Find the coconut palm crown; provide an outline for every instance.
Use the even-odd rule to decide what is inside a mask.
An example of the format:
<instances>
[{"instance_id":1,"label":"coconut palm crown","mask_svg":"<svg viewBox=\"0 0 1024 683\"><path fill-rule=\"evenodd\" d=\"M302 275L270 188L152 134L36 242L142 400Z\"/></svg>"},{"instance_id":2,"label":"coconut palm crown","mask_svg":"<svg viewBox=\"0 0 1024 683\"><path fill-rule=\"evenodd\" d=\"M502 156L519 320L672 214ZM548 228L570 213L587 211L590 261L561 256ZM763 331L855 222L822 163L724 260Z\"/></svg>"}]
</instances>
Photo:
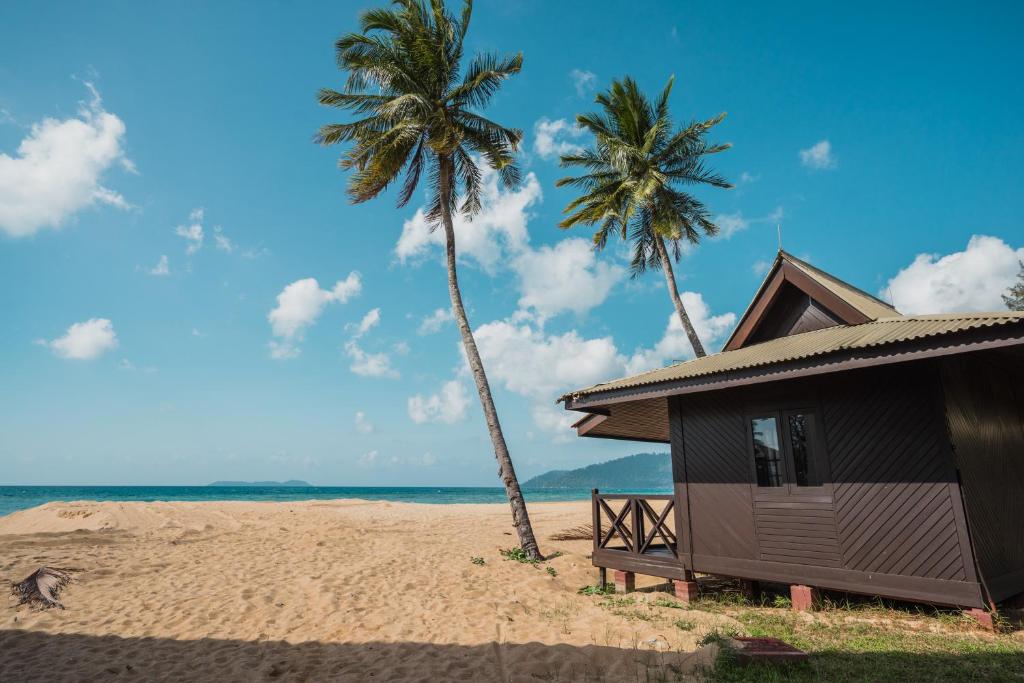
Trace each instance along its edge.
<instances>
[{"instance_id":1,"label":"coconut palm crown","mask_svg":"<svg viewBox=\"0 0 1024 683\"><path fill-rule=\"evenodd\" d=\"M337 64L348 75L344 90L321 89L318 99L321 104L351 111L362 118L350 122L324 125L314 139L321 144L352 143L339 160L340 168L356 170L348 185L348 194L355 204L375 197L405 173L396 204L403 208L413 195L425 170L428 174L431 202L428 217L436 226L442 218L442 203L453 213L477 214L481 206L481 173L475 155L497 171L505 187L515 187L521 176L513 159L523 132L499 125L476 112L487 105L504 80L521 70L522 53L507 58L485 53L474 56L460 79L463 44L471 19L472 1L466 0L459 18L449 15L442 1L395 0L390 9L372 9L361 15L361 32L345 35L336 42ZM455 206L461 188L462 204Z\"/></svg>"},{"instance_id":2,"label":"coconut palm crown","mask_svg":"<svg viewBox=\"0 0 1024 683\"><path fill-rule=\"evenodd\" d=\"M354 171L348 182L348 194L353 203L369 201L402 177L396 201L400 208L409 202L426 172L429 194L427 217L433 228L443 228L449 292L454 316L478 393L521 547L530 560L542 559L495 407L485 370L467 317L458 281L453 215L460 212L470 218L481 209L481 162L495 170L503 186L514 187L521 179L513 158L522 137L521 131L499 125L478 113L487 105L504 80L521 70L522 56L501 57L491 54L475 55L462 72L463 46L472 13L472 1L465 0L458 18L448 12L442 0L394 0L390 8L372 9L362 14L360 32L347 34L336 42L337 63L348 76L343 91L324 89L319 92L319 103L353 112L356 121L322 126L315 139L323 145L347 144L339 162L342 169Z\"/></svg>"},{"instance_id":3,"label":"coconut palm crown","mask_svg":"<svg viewBox=\"0 0 1024 683\"><path fill-rule=\"evenodd\" d=\"M609 91L597 94L596 101L604 111L579 115L576 120L579 127L593 135L593 147L561 156L561 166L583 168L585 174L558 180L555 185L580 188L584 193L565 207L567 217L559 224L563 229L579 225L598 226L593 238L596 248L603 248L612 232L632 242L631 270L634 278L651 268L664 270L675 306L697 356L706 355L679 297L666 243L670 246L675 260L679 260L683 243L697 243L702 235L712 236L719 232L705 205L683 189L697 184L731 189L731 184L705 165L704 157L729 149L730 144L710 144L705 138L709 130L724 119L724 113L705 121L696 121L674 130L668 104L674 79L670 80L653 106L632 78L612 81Z\"/></svg>"}]
</instances>

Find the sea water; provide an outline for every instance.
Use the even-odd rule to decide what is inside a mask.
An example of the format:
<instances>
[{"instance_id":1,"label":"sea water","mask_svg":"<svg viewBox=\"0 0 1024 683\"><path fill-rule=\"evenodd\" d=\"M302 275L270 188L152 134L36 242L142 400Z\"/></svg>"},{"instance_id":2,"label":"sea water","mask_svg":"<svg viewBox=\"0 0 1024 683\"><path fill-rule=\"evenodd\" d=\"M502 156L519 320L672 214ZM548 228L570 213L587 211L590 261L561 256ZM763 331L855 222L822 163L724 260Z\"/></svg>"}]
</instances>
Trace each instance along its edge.
<instances>
[{"instance_id":1,"label":"sea water","mask_svg":"<svg viewBox=\"0 0 1024 683\"><path fill-rule=\"evenodd\" d=\"M350 499L378 500L440 504L469 503L502 503L507 501L503 487L291 487L235 486L0 486L0 516L53 501L222 501L284 501ZM543 502L585 500L591 496L590 489L523 489L527 502ZM670 493L662 490L625 491L602 489L603 493L632 493L639 494Z\"/></svg>"}]
</instances>

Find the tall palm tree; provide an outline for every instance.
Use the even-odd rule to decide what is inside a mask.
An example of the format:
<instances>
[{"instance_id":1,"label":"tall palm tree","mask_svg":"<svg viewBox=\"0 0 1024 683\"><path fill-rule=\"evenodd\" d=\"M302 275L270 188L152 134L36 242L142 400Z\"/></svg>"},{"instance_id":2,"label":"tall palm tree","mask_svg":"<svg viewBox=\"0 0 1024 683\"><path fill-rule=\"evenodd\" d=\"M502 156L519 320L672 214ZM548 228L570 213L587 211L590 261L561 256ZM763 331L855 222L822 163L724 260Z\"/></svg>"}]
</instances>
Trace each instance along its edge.
<instances>
[{"instance_id":1,"label":"tall palm tree","mask_svg":"<svg viewBox=\"0 0 1024 683\"><path fill-rule=\"evenodd\" d=\"M681 187L704 184L722 188L733 187L723 177L705 167L703 157L729 149L730 144L709 144L705 139L707 131L725 118L724 113L703 122L694 122L673 132L668 103L674 78L670 79L653 107L632 78L626 77L622 81L614 80L607 92L600 93L595 100L604 112L577 115L577 125L594 135L594 147L561 157L561 166L585 168L585 175L562 178L555 185L579 187L584 193L565 208L566 217L559 225L564 228L580 225L598 225L593 241L597 248L604 248L610 232L614 231L633 242L632 273L635 278L649 267L663 270L670 295L684 330L697 357L706 356L705 351L679 295L670 254L679 261L682 242L698 243L701 231L710 237L718 232L705 206Z\"/></svg>"},{"instance_id":2,"label":"tall palm tree","mask_svg":"<svg viewBox=\"0 0 1024 683\"><path fill-rule=\"evenodd\" d=\"M521 177L513 158L523 134L479 115L505 79L521 71L522 54L504 58L491 54L475 55L462 72L463 45L472 14L472 0L465 0L459 18L451 15L442 0L394 0L390 8L372 9L361 15L361 31L343 36L336 43L337 63L348 78L342 91L324 89L319 92L319 103L353 112L358 118L348 123L324 125L315 140L324 145L349 143L339 162L340 168L355 170L348 183L348 195L354 204L375 198L404 173L396 204L403 208L412 197L426 170L430 204L427 219L444 230L448 286L452 307L479 396L522 549L530 559L542 559L497 414L484 368L464 307L458 281L453 215L459 212L470 218L481 209L481 160L496 171L505 188L517 186Z\"/></svg>"}]
</instances>

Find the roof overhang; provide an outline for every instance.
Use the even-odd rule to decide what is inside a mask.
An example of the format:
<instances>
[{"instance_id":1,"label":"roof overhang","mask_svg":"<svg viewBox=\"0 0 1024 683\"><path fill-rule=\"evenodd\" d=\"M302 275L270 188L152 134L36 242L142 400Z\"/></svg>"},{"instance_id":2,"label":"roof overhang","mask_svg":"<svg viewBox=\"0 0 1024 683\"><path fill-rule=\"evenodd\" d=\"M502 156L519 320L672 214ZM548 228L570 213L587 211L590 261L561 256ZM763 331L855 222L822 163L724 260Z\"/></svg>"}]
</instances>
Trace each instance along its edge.
<instances>
[{"instance_id":1,"label":"roof overhang","mask_svg":"<svg viewBox=\"0 0 1024 683\"><path fill-rule=\"evenodd\" d=\"M921 339L901 344L821 355L799 360L703 376L565 397L565 409L588 413L573 425L578 436L664 443L669 442L668 397L823 375L870 367L883 366L986 350L1017 348L1024 349L1024 331L1015 326L1003 330L977 329L960 334Z\"/></svg>"}]
</instances>

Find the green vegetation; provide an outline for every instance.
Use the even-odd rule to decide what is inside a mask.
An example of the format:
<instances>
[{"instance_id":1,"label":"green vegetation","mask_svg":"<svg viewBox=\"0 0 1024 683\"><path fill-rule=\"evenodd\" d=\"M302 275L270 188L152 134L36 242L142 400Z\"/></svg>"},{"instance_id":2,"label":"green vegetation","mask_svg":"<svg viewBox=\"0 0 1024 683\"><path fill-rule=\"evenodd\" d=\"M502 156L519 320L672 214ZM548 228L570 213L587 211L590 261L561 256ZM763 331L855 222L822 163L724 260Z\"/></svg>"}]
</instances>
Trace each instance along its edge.
<instances>
[{"instance_id":1,"label":"green vegetation","mask_svg":"<svg viewBox=\"0 0 1024 683\"><path fill-rule=\"evenodd\" d=\"M1024 260L1020 264L1020 270L1017 277L1017 281L1002 297L1008 309L1015 311L1024 311Z\"/></svg>"},{"instance_id":2,"label":"green vegetation","mask_svg":"<svg viewBox=\"0 0 1024 683\"><path fill-rule=\"evenodd\" d=\"M504 559L521 563L534 565L539 564L540 560L531 557L520 547L512 547L514 548L503 549L499 550L499 553Z\"/></svg>"},{"instance_id":3,"label":"green vegetation","mask_svg":"<svg viewBox=\"0 0 1024 683\"><path fill-rule=\"evenodd\" d=\"M684 619L678 619L673 622L673 624L675 627L683 631L692 631L697 625L692 621Z\"/></svg>"},{"instance_id":4,"label":"green vegetation","mask_svg":"<svg viewBox=\"0 0 1024 683\"><path fill-rule=\"evenodd\" d=\"M603 586L599 585L588 585L578 589L577 593L583 595L609 595L614 594L615 590L614 584L608 583Z\"/></svg>"},{"instance_id":5,"label":"green vegetation","mask_svg":"<svg viewBox=\"0 0 1024 683\"><path fill-rule=\"evenodd\" d=\"M552 578L557 577L557 570L553 567L549 566L547 568L546 566L546 571Z\"/></svg>"},{"instance_id":6,"label":"green vegetation","mask_svg":"<svg viewBox=\"0 0 1024 683\"><path fill-rule=\"evenodd\" d=\"M481 566L485 564L484 557L474 556L470 560L473 565Z\"/></svg>"},{"instance_id":7,"label":"green vegetation","mask_svg":"<svg viewBox=\"0 0 1024 683\"><path fill-rule=\"evenodd\" d=\"M524 483L524 488L603 488L628 489L635 491L664 490L669 491L672 487L671 459L667 453L640 453L572 470L555 470L537 476Z\"/></svg>"},{"instance_id":8,"label":"green vegetation","mask_svg":"<svg viewBox=\"0 0 1024 683\"><path fill-rule=\"evenodd\" d=\"M719 658L709 675L710 681L929 681L1019 681L1024 679L1024 642L1012 635L990 635L973 632L949 632L942 628L947 623L937 615L923 618L924 623L908 623L909 619L898 611L875 608L819 612L812 621L795 614L765 609L748 609L734 615L750 636L779 638L811 654L811 661L804 664L784 666L751 665L742 667L727 651ZM855 615L875 617L859 619Z\"/></svg>"}]
</instances>

